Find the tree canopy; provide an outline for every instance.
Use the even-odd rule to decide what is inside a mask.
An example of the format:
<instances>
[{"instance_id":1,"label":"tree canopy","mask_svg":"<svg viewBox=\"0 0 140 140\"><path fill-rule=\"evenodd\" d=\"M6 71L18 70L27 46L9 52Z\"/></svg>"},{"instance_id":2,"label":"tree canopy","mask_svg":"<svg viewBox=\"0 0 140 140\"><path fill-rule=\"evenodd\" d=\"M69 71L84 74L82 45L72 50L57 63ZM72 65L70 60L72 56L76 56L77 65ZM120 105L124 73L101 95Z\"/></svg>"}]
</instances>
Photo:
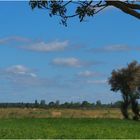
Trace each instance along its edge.
<instances>
[{"instance_id":1,"label":"tree canopy","mask_svg":"<svg viewBox=\"0 0 140 140\"><path fill-rule=\"evenodd\" d=\"M128 118L128 115L127 110L129 105L131 104L132 108L132 110L135 115L134 117L136 118L140 117L138 105L137 99L140 99L140 93L139 89L140 85L140 63L139 65L137 61L134 61L129 64L128 65L126 68L122 68L117 70L113 70L112 73L111 77L109 79L109 83L111 86L111 90L115 92L120 91L122 94L123 100L122 107L121 109L123 114L125 118Z\"/></svg>"},{"instance_id":2,"label":"tree canopy","mask_svg":"<svg viewBox=\"0 0 140 140\"><path fill-rule=\"evenodd\" d=\"M127 1L115 0L101 0L97 1L91 0L79 1L81 0L76 1L72 0L64 1L66 0L49 0L51 1L43 0L30 0L29 5L30 3L31 8L34 9L36 8L48 10L49 14L51 17L55 15L60 16L61 18L61 23L66 26L67 24L67 20L70 18L74 17L78 17L80 20L80 22L85 21L83 20L87 17L92 17L97 14L97 13L110 6L112 6L118 9L119 9L125 13L135 17L138 19L140 19L140 3L139 1L125 0ZM70 10L69 9L71 5L75 7Z\"/></svg>"}]
</instances>

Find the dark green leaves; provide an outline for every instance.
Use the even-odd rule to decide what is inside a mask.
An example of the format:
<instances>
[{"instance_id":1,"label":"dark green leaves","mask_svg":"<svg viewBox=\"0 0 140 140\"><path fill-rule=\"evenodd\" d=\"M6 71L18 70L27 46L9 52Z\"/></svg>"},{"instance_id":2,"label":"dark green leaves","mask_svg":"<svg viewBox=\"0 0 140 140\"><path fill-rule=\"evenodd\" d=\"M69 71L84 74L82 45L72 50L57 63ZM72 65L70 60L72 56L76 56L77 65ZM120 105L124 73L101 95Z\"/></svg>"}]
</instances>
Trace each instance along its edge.
<instances>
[{"instance_id":1,"label":"dark green leaves","mask_svg":"<svg viewBox=\"0 0 140 140\"><path fill-rule=\"evenodd\" d=\"M43 0L37 1L39 0L32 0L29 2L29 6L30 5L32 9L36 8L36 7L40 9L45 8L47 8L48 4L48 1Z\"/></svg>"},{"instance_id":2,"label":"dark green leaves","mask_svg":"<svg viewBox=\"0 0 140 140\"><path fill-rule=\"evenodd\" d=\"M93 16L94 14L95 9L91 6L79 6L78 8L77 6L76 14L78 14L80 21L81 23L85 17L88 16Z\"/></svg>"}]
</instances>

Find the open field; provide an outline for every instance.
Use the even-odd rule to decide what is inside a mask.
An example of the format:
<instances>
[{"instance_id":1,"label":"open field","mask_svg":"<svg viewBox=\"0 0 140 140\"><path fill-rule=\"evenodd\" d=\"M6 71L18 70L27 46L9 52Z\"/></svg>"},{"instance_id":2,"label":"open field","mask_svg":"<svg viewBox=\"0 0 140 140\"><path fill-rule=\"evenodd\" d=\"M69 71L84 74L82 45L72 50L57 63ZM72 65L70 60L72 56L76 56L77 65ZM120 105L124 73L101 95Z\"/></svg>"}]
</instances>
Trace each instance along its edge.
<instances>
[{"instance_id":1,"label":"open field","mask_svg":"<svg viewBox=\"0 0 140 140\"><path fill-rule=\"evenodd\" d=\"M94 109L90 110L84 109L48 109L28 108L0 108L0 118L117 118L121 119L122 117L120 110L121 109L116 108L112 109L111 108L101 109Z\"/></svg>"},{"instance_id":2,"label":"open field","mask_svg":"<svg viewBox=\"0 0 140 140\"><path fill-rule=\"evenodd\" d=\"M122 116L120 110L118 109L108 109L110 108L102 109L95 109L91 110L81 109L35 109L37 108L32 109L22 108L24 109L18 108L0 108L0 137L1 139L8 138L12 138L16 139L23 138L31 138L35 139L52 138L60 138L58 139L67 138L140 138L140 121L136 122L131 120L122 120Z\"/></svg>"},{"instance_id":3,"label":"open field","mask_svg":"<svg viewBox=\"0 0 140 140\"><path fill-rule=\"evenodd\" d=\"M22 138L32 138L36 139L51 138L60 138L58 139L67 138L136 138L140 138L140 122L131 121L131 120L109 119L102 119L74 118L45 118L47 119L39 118L23 118L21 119L0 119L0 138L13 138L17 139Z\"/></svg>"}]
</instances>

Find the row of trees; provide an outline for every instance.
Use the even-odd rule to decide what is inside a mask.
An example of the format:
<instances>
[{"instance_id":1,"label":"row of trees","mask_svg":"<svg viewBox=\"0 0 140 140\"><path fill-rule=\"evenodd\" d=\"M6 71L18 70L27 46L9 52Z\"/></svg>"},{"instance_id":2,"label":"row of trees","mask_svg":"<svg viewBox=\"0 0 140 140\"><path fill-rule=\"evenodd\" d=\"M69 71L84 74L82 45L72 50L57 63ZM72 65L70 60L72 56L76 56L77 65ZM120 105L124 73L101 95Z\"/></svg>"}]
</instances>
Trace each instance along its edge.
<instances>
[{"instance_id":1,"label":"row of trees","mask_svg":"<svg viewBox=\"0 0 140 140\"><path fill-rule=\"evenodd\" d=\"M96 101L96 103L91 103L87 101L79 102L69 102L61 103L57 100L56 102L51 101L53 102L46 103L45 100L41 100L39 103L36 99L34 103L0 103L0 107L3 108L15 107L24 108L68 108L83 109L81 108L86 109L102 108L119 108L121 104L121 103L122 102L118 101L114 103L106 104L102 104L100 100Z\"/></svg>"}]
</instances>

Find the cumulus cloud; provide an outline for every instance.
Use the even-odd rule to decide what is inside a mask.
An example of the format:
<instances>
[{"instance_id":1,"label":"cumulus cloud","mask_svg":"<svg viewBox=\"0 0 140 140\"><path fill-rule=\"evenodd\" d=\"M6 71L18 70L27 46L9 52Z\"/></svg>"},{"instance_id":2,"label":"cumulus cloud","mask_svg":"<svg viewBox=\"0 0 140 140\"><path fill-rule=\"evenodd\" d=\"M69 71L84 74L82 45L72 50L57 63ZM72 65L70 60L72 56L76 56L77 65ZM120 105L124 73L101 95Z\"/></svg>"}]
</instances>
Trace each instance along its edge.
<instances>
[{"instance_id":1,"label":"cumulus cloud","mask_svg":"<svg viewBox=\"0 0 140 140\"><path fill-rule=\"evenodd\" d=\"M10 37L0 38L0 45L8 45L13 46L17 48L27 50L39 52L47 52L62 51L66 49L66 48L71 49L69 48L68 47L69 43L68 40L60 41L56 40L51 42L39 41L23 37L17 36L14 36Z\"/></svg>"},{"instance_id":2,"label":"cumulus cloud","mask_svg":"<svg viewBox=\"0 0 140 140\"><path fill-rule=\"evenodd\" d=\"M84 78L89 77L93 77L97 75L97 73L87 70L85 71L79 72L77 75L80 77L86 77Z\"/></svg>"},{"instance_id":3,"label":"cumulus cloud","mask_svg":"<svg viewBox=\"0 0 140 140\"><path fill-rule=\"evenodd\" d=\"M31 71L32 70L22 65L14 65L12 66L11 66L5 69L5 72L11 74L16 74L29 76L33 77L37 77L37 75Z\"/></svg>"},{"instance_id":4,"label":"cumulus cloud","mask_svg":"<svg viewBox=\"0 0 140 140\"><path fill-rule=\"evenodd\" d=\"M65 50L65 49L68 45L68 41L66 40L64 41L55 41L47 43L43 41L41 42L36 42L26 46L23 46L20 48L33 51L42 52L48 52L61 51Z\"/></svg>"},{"instance_id":5,"label":"cumulus cloud","mask_svg":"<svg viewBox=\"0 0 140 140\"><path fill-rule=\"evenodd\" d=\"M65 66L76 67L80 67L81 66L81 62L76 58L72 57L70 58L57 58L53 59L52 64L56 65Z\"/></svg>"},{"instance_id":6,"label":"cumulus cloud","mask_svg":"<svg viewBox=\"0 0 140 140\"><path fill-rule=\"evenodd\" d=\"M125 52L133 50L137 50L139 49L135 47L131 47L127 45L109 45L111 46L107 46L98 48L93 48L89 50L92 52Z\"/></svg>"},{"instance_id":7,"label":"cumulus cloud","mask_svg":"<svg viewBox=\"0 0 140 140\"><path fill-rule=\"evenodd\" d=\"M77 58L73 57L68 57L70 58L54 58L51 63L52 64L57 66L72 67L77 67L90 66L94 64L96 64L96 62L83 61Z\"/></svg>"},{"instance_id":8,"label":"cumulus cloud","mask_svg":"<svg viewBox=\"0 0 140 140\"><path fill-rule=\"evenodd\" d=\"M36 88L46 88L48 89L52 87L65 87L66 84L63 84L63 82L62 78L59 79L55 77L48 78L46 77L41 77L35 73L37 72L23 65L14 65L6 68L0 68L0 82L4 84L6 86L11 87L15 90L20 90Z\"/></svg>"}]
</instances>

